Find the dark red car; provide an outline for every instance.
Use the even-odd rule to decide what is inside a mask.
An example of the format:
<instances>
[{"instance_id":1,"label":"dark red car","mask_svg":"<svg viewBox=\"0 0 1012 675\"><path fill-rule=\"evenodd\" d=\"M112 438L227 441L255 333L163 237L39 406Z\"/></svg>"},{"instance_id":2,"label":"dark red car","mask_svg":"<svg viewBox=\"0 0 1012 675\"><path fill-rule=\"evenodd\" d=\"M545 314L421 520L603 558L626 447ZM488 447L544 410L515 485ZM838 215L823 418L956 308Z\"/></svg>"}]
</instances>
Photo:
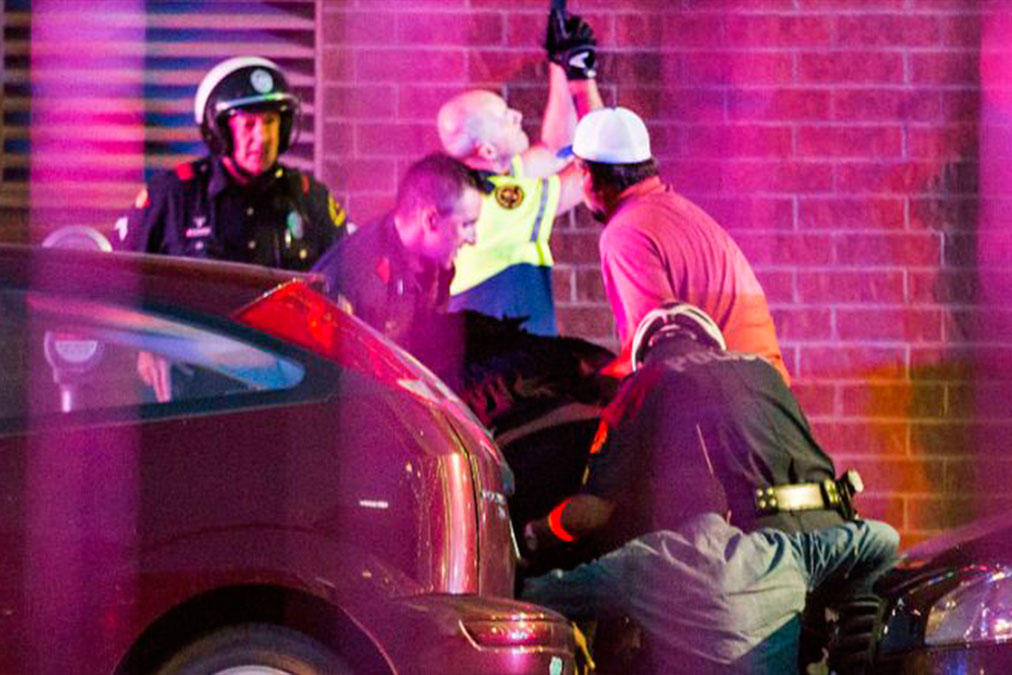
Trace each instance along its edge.
<instances>
[{"instance_id":1,"label":"dark red car","mask_svg":"<svg viewBox=\"0 0 1012 675\"><path fill-rule=\"evenodd\" d=\"M135 255L0 247L0 673L527 673L573 673L573 633L561 616L513 599L515 552L507 508L510 474L487 432L437 378L360 322L336 309L304 279L250 267ZM165 365L172 394L159 401L138 375L138 360Z\"/></svg>"}]
</instances>

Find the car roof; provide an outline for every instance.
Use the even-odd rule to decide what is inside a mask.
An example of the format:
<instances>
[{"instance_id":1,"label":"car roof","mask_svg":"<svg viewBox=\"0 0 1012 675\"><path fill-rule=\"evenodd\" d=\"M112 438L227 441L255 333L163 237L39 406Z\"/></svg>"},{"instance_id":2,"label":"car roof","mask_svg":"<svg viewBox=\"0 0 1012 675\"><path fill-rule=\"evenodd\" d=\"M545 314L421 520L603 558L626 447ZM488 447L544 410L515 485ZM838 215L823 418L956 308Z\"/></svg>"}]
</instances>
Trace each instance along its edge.
<instances>
[{"instance_id":1,"label":"car roof","mask_svg":"<svg viewBox=\"0 0 1012 675\"><path fill-rule=\"evenodd\" d=\"M145 304L166 304L183 306L192 311L226 316L283 283L297 279L316 287L322 287L322 278L314 275L245 264L123 252L100 252L65 249L51 249L19 244L0 244L0 277L6 287L139 303L142 296Z\"/></svg>"}]
</instances>

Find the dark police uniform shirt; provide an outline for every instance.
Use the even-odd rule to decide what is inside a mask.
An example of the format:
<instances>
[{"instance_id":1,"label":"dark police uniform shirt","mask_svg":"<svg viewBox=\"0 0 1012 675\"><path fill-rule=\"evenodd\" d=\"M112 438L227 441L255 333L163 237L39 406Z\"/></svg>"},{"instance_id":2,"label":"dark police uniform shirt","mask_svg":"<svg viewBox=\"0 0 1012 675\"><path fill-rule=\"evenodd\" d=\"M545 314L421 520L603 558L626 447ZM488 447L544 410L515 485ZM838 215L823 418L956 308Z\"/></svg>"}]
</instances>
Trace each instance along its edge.
<instances>
[{"instance_id":1,"label":"dark police uniform shirt","mask_svg":"<svg viewBox=\"0 0 1012 675\"><path fill-rule=\"evenodd\" d=\"M408 253L401 242L391 214L378 221L368 224L338 243L314 266L313 271L320 273L326 278L328 294L342 304L350 305L351 312L402 346L409 347L411 327L433 313L445 311L453 269L443 270L427 263L419 274L411 269Z\"/></svg>"},{"instance_id":2,"label":"dark police uniform shirt","mask_svg":"<svg viewBox=\"0 0 1012 675\"><path fill-rule=\"evenodd\" d=\"M308 174L280 164L248 185L240 186L233 181L219 158L206 157L154 176L138 196L131 211L116 223L113 239L114 247L123 250L242 262L298 271L308 270L331 244L344 235L346 215L325 187Z\"/></svg>"},{"instance_id":3,"label":"dark police uniform shirt","mask_svg":"<svg viewBox=\"0 0 1012 675\"><path fill-rule=\"evenodd\" d=\"M615 527L637 530L631 536L659 529L672 529L693 512L716 509L701 501L700 480L686 473L686 467L698 466L698 455L703 455L724 489L733 524L748 531L765 525L795 532L843 523L841 515L825 510L758 516L755 505L756 488L792 483L813 482L836 477L833 462L815 440L803 412L776 369L759 356L710 349L692 340L675 337L659 341L640 370L630 377L602 416L602 424L591 450L588 479L583 491L617 502L616 516L628 512Z\"/></svg>"}]
</instances>

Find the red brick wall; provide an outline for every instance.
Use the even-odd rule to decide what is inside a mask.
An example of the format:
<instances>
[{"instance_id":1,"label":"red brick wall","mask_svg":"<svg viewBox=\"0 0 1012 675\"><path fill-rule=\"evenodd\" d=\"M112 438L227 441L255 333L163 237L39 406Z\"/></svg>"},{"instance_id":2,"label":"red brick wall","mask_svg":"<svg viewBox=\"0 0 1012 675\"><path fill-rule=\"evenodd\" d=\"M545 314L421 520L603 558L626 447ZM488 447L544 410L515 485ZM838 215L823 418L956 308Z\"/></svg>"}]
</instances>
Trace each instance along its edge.
<instances>
[{"instance_id":1,"label":"red brick wall","mask_svg":"<svg viewBox=\"0 0 1012 675\"><path fill-rule=\"evenodd\" d=\"M903 531L906 543L1012 501L1012 465L1002 459L1010 434L1005 363L1012 363L1012 337L994 317L1007 296L981 290L1009 282L1010 251L997 207L987 233L979 214L982 28L1007 25L967 0L570 0L570 9L588 17L598 33L603 63L599 78L607 102L631 106L646 118L665 177L714 215L741 244L766 288L798 395L839 467L858 466L870 488L863 501L867 514L884 517ZM346 200L353 219L365 220L388 207L399 174L412 159L438 146L432 118L442 99L468 86L496 88L524 112L534 134L544 95L545 68L539 47L548 3L542 0L323 1L324 177ZM614 346L610 313L604 300L597 264L598 227L583 209L557 223L552 243L557 257L556 292L564 330ZM995 111L996 138L1009 142L1000 108ZM994 173L1008 164L999 156L988 165Z\"/></svg>"}]
</instances>

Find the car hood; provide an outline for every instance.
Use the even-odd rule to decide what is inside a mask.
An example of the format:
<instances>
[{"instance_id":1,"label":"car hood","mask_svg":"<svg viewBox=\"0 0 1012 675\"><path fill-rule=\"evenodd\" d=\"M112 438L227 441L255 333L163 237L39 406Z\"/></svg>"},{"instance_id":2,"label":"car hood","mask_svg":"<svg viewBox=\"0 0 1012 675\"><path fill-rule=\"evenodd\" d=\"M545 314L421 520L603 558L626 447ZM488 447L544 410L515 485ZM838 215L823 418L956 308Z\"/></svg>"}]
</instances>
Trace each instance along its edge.
<instances>
[{"instance_id":1,"label":"car hood","mask_svg":"<svg viewBox=\"0 0 1012 675\"><path fill-rule=\"evenodd\" d=\"M953 530L923 542L911 548L903 554L895 566L879 580L876 590L886 595L895 595L925 579L934 577L940 573L970 565L1012 564L1012 514L1001 513Z\"/></svg>"},{"instance_id":2,"label":"car hood","mask_svg":"<svg viewBox=\"0 0 1012 675\"><path fill-rule=\"evenodd\" d=\"M1005 561L1012 562L1012 514L1002 513L951 531L921 543L911 548L904 557L904 561L911 566L923 566L940 562L951 564L970 559L976 562L995 561Z\"/></svg>"}]
</instances>

